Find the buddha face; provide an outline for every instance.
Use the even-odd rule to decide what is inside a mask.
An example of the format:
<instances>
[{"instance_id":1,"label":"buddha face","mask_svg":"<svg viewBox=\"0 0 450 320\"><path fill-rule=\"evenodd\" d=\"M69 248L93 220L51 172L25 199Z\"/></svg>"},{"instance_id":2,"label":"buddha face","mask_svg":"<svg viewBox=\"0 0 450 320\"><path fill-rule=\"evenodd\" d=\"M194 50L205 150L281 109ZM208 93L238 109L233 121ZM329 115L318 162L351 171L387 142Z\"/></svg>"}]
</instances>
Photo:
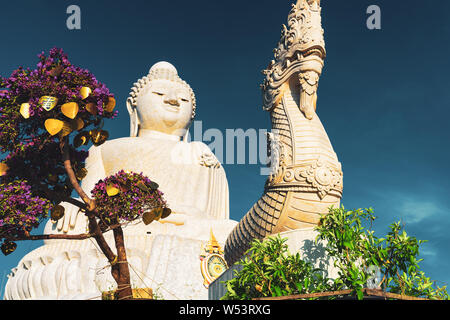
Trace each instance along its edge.
<instances>
[{"instance_id":1,"label":"buddha face","mask_svg":"<svg viewBox=\"0 0 450 320\"><path fill-rule=\"evenodd\" d=\"M157 79L151 81L139 94L136 100L138 117L141 129L146 129L153 130L172 135L182 136L188 128L190 124L193 106L189 89L179 83L173 81L161 79Z\"/></svg>"}]
</instances>

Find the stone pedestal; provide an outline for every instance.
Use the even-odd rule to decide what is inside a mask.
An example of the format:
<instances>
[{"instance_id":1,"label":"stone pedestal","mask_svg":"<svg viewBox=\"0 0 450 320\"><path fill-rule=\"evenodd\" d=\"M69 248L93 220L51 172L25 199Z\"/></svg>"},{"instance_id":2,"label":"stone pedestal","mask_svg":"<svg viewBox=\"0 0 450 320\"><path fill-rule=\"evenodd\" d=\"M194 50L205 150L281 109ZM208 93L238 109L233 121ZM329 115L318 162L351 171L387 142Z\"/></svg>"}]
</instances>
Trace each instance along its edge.
<instances>
[{"instance_id":1,"label":"stone pedestal","mask_svg":"<svg viewBox=\"0 0 450 320\"><path fill-rule=\"evenodd\" d=\"M210 230L214 231L219 243L222 247L227 236L236 223L230 220L226 221L203 220L199 219L194 221L188 221L182 226L155 222L148 226L141 224L131 225L124 229L127 258L129 263L132 288L151 288L156 297L165 300L208 300L208 290L204 285L204 280L201 270L201 257L204 248L210 241ZM102 293L115 290L117 285L111 275L110 264L92 239L79 241L57 240L47 241L45 245L34 250L27 254L13 271L5 288L5 300L31 300L35 299L68 300L101 300ZM112 232L106 232L105 238L115 252Z\"/></svg>"}]
</instances>

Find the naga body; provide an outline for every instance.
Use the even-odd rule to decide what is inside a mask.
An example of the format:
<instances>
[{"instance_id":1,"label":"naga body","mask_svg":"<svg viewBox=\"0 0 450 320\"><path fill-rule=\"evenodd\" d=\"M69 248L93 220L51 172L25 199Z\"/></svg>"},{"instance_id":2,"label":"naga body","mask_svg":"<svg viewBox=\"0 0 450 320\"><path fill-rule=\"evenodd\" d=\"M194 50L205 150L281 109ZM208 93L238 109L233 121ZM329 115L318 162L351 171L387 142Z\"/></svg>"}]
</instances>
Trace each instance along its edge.
<instances>
[{"instance_id":1,"label":"naga body","mask_svg":"<svg viewBox=\"0 0 450 320\"><path fill-rule=\"evenodd\" d=\"M326 54L322 28L320 0L298 0L289 14L287 26L283 25L282 34L278 46L274 51L274 58L264 72L266 77L262 86L263 94L263 109L270 112L272 131L269 135L271 146L272 172L267 179L262 197L258 200L229 235L224 249L226 262L230 266L243 256L250 246L253 239L262 239L270 235L285 231L310 228L317 225L321 216L328 213L331 206L339 207L343 188L343 176L341 166L321 122L316 113L317 89Z\"/></svg>"}]
</instances>

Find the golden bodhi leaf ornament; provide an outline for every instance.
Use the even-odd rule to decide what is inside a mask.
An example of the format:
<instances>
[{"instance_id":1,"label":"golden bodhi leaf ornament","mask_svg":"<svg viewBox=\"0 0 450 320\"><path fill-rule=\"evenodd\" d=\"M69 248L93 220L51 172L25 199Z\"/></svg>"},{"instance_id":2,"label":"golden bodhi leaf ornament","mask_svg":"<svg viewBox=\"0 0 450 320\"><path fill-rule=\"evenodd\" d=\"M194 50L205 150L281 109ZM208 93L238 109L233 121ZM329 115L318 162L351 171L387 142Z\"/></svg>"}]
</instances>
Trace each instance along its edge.
<instances>
[{"instance_id":1,"label":"golden bodhi leaf ornament","mask_svg":"<svg viewBox=\"0 0 450 320\"><path fill-rule=\"evenodd\" d=\"M76 178L80 181L84 179L87 175L88 172L86 168L84 168L84 167L80 169L75 172L75 174Z\"/></svg>"},{"instance_id":2,"label":"golden bodhi leaf ornament","mask_svg":"<svg viewBox=\"0 0 450 320\"><path fill-rule=\"evenodd\" d=\"M49 118L51 119L47 119L44 124L45 128L52 136L55 135L61 131L64 125L64 122L60 120Z\"/></svg>"},{"instance_id":3,"label":"golden bodhi leaf ornament","mask_svg":"<svg viewBox=\"0 0 450 320\"><path fill-rule=\"evenodd\" d=\"M50 118L45 121L44 125L46 130L53 136L59 133L61 137L67 136L68 135L73 131L74 127L69 123L56 119Z\"/></svg>"},{"instance_id":4,"label":"golden bodhi leaf ornament","mask_svg":"<svg viewBox=\"0 0 450 320\"><path fill-rule=\"evenodd\" d=\"M112 197L116 195L120 192L120 189L119 189L112 184L108 184L106 187L106 191L108 195L108 196Z\"/></svg>"},{"instance_id":5,"label":"golden bodhi leaf ornament","mask_svg":"<svg viewBox=\"0 0 450 320\"><path fill-rule=\"evenodd\" d=\"M24 117L22 118L28 119L30 116L30 104L28 103L22 103L20 109L20 114Z\"/></svg>"},{"instance_id":6,"label":"golden bodhi leaf ornament","mask_svg":"<svg viewBox=\"0 0 450 320\"><path fill-rule=\"evenodd\" d=\"M104 109L108 112L112 112L114 110L116 103L116 102L115 98L111 97L108 98L108 102L104 107Z\"/></svg>"},{"instance_id":7,"label":"golden bodhi leaf ornament","mask_svg":"<svg viewBox=\"0 0 450 320\"><path fill-rule=\"evenodd\" d=\"M70 103L66 103L61 106L61 112L67 117L74 120L77 115L79 110L79 107L77 103L75 102L68 102Z\"/></svg>"},{"instance_id":8,"label":"golden bodhi leaf ornament","mask_svg":"<svg viewBox=\"0 0 450 320\"><path fill-rule=\"evenodd\" d=\"M9 167L4 163L0 163L0 176L2 176L6 175L8 170L9 170Z\"/></svg>"},{"instance_id":9,"label":"golden bodhi leaf ornament","mask_svg":"<svg viewBox=\"0 0 450 320\"><path fill-rule=\"evenodd\" d=\"M145 192L148 192L149 190L143 181L139 181L136 185L138 188Z\"/></svg>"},{"instance_id":10,"label":"golden bodhi leaf ornament","mask_svg":"<svg viewBox=\"0 0 450 320\"><path fill-rule=\"evenodd\" d=\"M151 212L153 211L148 211L144 213L142 217L143 221L145 225L149 225L151 223L155 220L155 215Z\"/></svg>"},{"instance_id":11,"label":"golden bodhi leaf ornament","mask_svg":"<svg viewBox=\"0 0 450 320\"><path fill-rule=\"evenodd\" d=\"M161 217L162 212L162 208L155 208L150 211L146 211L143 215L142 218L145 225L149 225L151 223L156 220L159 220Z\"/></svg>"},{"instance_id":12,"label":"golden bodhi leaf ornament","mask_svg":"<svg viewBox=\"0 0 450 320\"><path fill-rule=\"evenodd\" d=\"M109 135L110 134L106 131L104 130L100 130L94 129L96 130L90 130L89 133L90 136L92 141L95 146L98 146L102 144L108 139Z\"/></svg>"},{"instance_id":13,"label":"golden bodhi leaf ornament","mask_svg":"<svg viewBox=\"0 0 450 320\"><path fill-rule=\"evenodd\" d=\"M96 104L95 104L91 102L91 103L86 104L85 108L89 113L93 115L97 115L97 108Z\"/></svg>"},{"instance_id":14,"label":"golden bodhi leaf ornament","mask_svg":"<svg viewBox=\"0 0 450 320\"><path fill-rule=\"evenodd\" d=\"M168 217L172 212L170 208L165 207L163 210L161 217L161 219L164 219Z\"/></svg>"},{"instance_id":15,"label":"golden bodhi leaf ornament","mask_svg":"<svg viewBox=\"0 0 450 320\"><path fill-rule=\"evenodd\" d=\"M150 211L145 212L142 217L142 219L145 225L147 225L151 223L156 220L156 221L167 218L171 213L171 209L164 207L158 207L156 208L155 208Z\"/></svg>"},{"instance_id":16,"label":"golden bodhi leaf ornament","mask_svg":"<svg viewBox=\"0 0 450 320\"><path fill-rule=\"evenodd\" d=\"M51 218L53 221L57 221L63 217L65 212L65 208L64 207L60 205L55 205L51 210Z\"/></svg>"},{"instance_id":17,"label":"golden bodhi leaf ornament","mask_svg":"<svg viewBox=\"0 0 450 320\"><path fill-rule=\"evenodd\" d=\"M50 96L42 96L39 101L39 102L43 108L47 111L49 111L53 109L57 104L58 100L56 97Z\"/></svg>"},{"instance_id":18,"label":"golden bodhi leaf ornament","mask_svg":"<svg viewBox=\"0 0 450 320\"><path fill-rule=\"evenodd\" d=\"M80 90L80 94L83 100L87 98L91 94L92 90L88 87L82 87Z\"/></svg>"},{"instance_id":19,"label":"golden bodhi leaf ornament","mask_svg":"<svg viewBox=\"0 0 450 320\"><path fill-rule=\"evenodd\" d=\"M84 121L82 119L78 118L76 119L70 121L71 128L72 126L73 131L77 131L83 129L84 125Z\"/></svg>"},{"instance_id":20,"label":"golden bodhi leaf ornament","mask_svg":"<svg viewBox=\"0 0 450 320\"><path fill-rule=\"evenodd\" d=\"M75 136L73 142L74 147L77 148L87 144L88 143L90 139L90 135L86 132L81 132Z\"/></svg>"}]
</instances>

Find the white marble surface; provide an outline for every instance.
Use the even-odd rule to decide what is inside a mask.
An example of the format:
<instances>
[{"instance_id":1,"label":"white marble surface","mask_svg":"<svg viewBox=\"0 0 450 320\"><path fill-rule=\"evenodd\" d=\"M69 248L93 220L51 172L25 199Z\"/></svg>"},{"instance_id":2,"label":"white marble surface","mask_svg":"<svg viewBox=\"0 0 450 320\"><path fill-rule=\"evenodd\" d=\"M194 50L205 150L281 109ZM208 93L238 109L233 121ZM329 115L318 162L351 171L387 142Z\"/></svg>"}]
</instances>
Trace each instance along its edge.
<instances>
[{"instance_id":1,"label":"white marble surface","mask_svg":"<svg viewBox=\"0 0 450 320\"><path fill-rule=\"evenodd\" d=\"M229 219L229 204L228 183L224 169L206 145L200 142L187 142L182 139L195 113L196 104L193 91L178 75L176 69L167 62L159 62L150 69L149 74L135 83L127 103L131 126L131 137L116 139L90 149L86 165L88 173L81 185L88 195L98 181L121 170L143 173L158 184L173 213L168 218L146 226L140 220L123 227L133 288L151 288L160 296L166 299L207 299L207 290L203 285L200 264L201 245L208 242L211 229L222 246L236 222ZM110 268L105 257L101 254L93 239L81 240L46 240L45 245L27 254L13 271L5 288L5 299L100 299L102 291L113 290L116 285L110 274ZM87 218L75 206L65 203L65 216L56 223L49 221L45 228L45 234L78 234L87 232ZM105 236L114 252L115 248L111 234L107 232Z\"/></svg>"}]
</instances>

